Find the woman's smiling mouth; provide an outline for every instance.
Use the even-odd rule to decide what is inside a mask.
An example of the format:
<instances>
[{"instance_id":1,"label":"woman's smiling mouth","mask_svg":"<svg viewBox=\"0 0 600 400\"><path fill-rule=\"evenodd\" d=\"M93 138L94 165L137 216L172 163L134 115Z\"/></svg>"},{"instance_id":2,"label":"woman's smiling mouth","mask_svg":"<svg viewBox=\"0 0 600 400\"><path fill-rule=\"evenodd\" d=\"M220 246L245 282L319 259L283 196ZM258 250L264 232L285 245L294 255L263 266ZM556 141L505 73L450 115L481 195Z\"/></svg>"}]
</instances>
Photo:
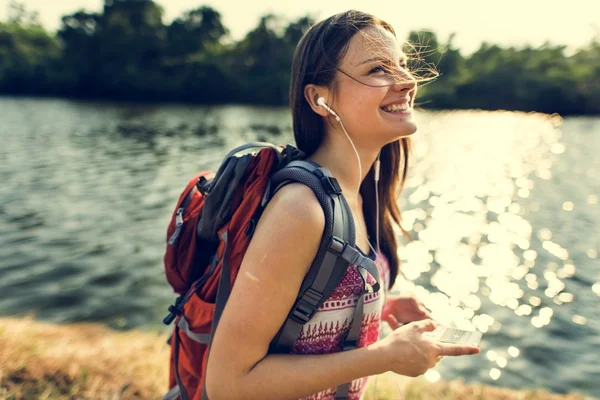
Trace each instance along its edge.
<instances>
[{"instance_id":1,"label":"woman's smiling mouth","mask_svg":"<svg viewBox=\"0 0 600 400\"><path fill-rule=\"evenodd\" d=\"M394 104L383 107L381 107L382 110L389 113L398 113L404 111L408 111L413 107L410 107L408 103L403 103L405 104Z\"/></svg>"},{"instance_id":2,"label":"woman's smiling mouth","mask_svg":"<svg viewBox=\"0 0 600 400\"><path fill-rule=\"evenodd\" d=\"M410 97L404 97L386 105L380 107L381 110L387 113L394 114L408 114L412 111L412 107L410 103Z\"/></svg>"}]
</instances>

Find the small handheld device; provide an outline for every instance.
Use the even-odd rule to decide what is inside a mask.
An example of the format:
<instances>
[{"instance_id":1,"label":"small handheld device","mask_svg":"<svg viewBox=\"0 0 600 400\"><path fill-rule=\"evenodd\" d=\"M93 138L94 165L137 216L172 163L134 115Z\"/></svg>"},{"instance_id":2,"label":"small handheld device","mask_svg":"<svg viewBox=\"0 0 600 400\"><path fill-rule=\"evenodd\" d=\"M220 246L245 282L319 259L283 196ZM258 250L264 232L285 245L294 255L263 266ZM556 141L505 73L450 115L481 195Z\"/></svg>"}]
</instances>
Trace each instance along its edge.
<instances>
[{"instance_id":1,"label":"small handheld device","mask_svg":"<svg viewBox=\"0 0 600 400\"><path fill-rule=\"evenodd\" d=\"M441 326L431 332L426 332L422 335L433 340L442 342L474 346L478 346L482 338L482 333L478 331L470 331Z\"/></svg>"}]
</instances>

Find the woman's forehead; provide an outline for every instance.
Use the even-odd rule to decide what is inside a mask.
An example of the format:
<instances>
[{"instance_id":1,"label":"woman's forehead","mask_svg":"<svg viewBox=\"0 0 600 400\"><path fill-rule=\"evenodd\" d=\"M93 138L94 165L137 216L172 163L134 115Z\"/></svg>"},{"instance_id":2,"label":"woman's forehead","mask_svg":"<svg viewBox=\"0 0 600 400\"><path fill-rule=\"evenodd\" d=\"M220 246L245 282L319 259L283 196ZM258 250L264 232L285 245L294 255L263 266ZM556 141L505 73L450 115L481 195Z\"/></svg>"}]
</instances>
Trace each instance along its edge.
<instances>
[{"instance_id":1,"label":"woman's forehead","mask_svg":"<svg viewBox=\"0 0 600 400\"><path fill-rule=\"evenodd\" d=\"M369 60L378 59L386 60L395 63L401 58L405 56L396 37L390 32L380 26L363 29L353 36L349 43L347 51L341 63L341 66L350 67L357 67Z\"/></svg>"}]
</instances>

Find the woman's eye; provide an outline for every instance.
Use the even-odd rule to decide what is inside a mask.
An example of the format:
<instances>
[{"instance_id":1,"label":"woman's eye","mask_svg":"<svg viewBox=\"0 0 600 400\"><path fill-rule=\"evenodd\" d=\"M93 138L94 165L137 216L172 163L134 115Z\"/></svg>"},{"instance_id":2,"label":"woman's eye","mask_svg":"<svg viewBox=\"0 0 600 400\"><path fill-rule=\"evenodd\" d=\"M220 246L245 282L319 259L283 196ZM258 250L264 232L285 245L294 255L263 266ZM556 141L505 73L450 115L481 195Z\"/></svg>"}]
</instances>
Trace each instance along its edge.
<instances>
[{"instance_id":1,"label":"woman's eye","mask_svg":"<svg viewBox=\"0 0 600 400\"><path fill-rule=\"evenodd\" d=\"M373 68L369 71L369 74L380 73L387 73L385 74L391 73L395 70L396 70L396 72L398 67L393 67L380 65ZM405 63L399 65L399 69L407 70L409 66Z\"/></svg>"},{"instance_id":2,"label":"woman's eye","mask_svg":"<svg viewBox=\"0 0 600 400\"><path fill-rule=\"evenodd\" d=\"M378 66L376 67L375 67L368 72L371 74L375 73L384 72L382 73L388 72L388 69L383 67L384 66Z\"/></svg>"}]
</instances>

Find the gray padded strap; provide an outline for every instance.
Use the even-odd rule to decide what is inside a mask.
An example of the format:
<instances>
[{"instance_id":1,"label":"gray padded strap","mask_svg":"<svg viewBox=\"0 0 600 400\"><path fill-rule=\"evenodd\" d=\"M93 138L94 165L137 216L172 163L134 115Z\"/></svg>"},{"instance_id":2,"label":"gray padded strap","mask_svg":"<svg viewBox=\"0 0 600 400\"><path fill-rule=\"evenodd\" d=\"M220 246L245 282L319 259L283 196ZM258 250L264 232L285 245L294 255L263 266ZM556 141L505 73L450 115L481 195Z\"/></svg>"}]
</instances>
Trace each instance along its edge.
<instances>
[{"instance_id":1,"label":"gray padded strap","mask_svg":"<svg viewBox=\"0 0 600 400\"><path fill-rule=\"evenodd\" d=\"M349 396L349 391L350 383L347 383L340 385L336 388L336 392L335 399L338 400L347 400Z\"/></svg>"},{"instance_id":2,"label":"gray padded strap","mask_svg":"<svg viewBox=\"0 0 600 400\"><path fill-rule=\"evenodd\" d=\"M210 355L210 349L213 337L226 303L230 294L230 275L229 254L228 231L224 231L221 235L221 239L224 243L225 248L223 256L222 269L219 282L215 304L215 311L212 324L208 351ZM203 384L201 400L209 400L206 391L206 385Z\"/></svg>"},{"instance_id":3,"label":"gray padded strap","mask_svg":"<svg viewBox=\"0 0 600 400\"><path fill-rule=\"evenodd\" d=\"M208 345L210 342L211 334L200 334L192 332L187 321L183 315L177 324L179 326L180 330L184 332L189 338L199 343Z\"/></svg>"},{"instance_id":4,"label":"gray padded strap","mask_svg":"<svg viewBox=\"0 0 600 400\"><path fill-rule=\"evenodd\" d=\"M318 269L317 275L310 287L306 289L301 300L299 300L295 307L297 314L300 318L288 318L284 324L277 342L277 350L288 354L292 349L302 329L302 327L312 316L308 311L310 309L314 311L323 300L322 292L323 293L335 269L341 269L346 270L348 266L348 261L340 257L340 255L331 251L327 251ZM351 223L346 212L344 212L345 200L342 195L330 195L333 205L333 226L332 233L334 237L350 237ZM297 160L290 163L288 167L292 167L301 168L312 173L318 168L325 176L332 176L328 170L308 161ZM307 309L307 314L302 315L302 309ZM307 307L303 308L303 302Z\"/></svg>"},{"instance_id":5,"label":"gray padded strap","mask_svg":"<svg viewBox=\"0 0 600 400\"><path fill-rule=\"evenodd\" d=\"M250 142L245 144L244 144L233 149L226 155L225 159L226 159L235 155L240 152L250 149L255 148L262 148L266 147L274 149L279 155L280 149L279 150L278 147L270 143L266 142Z\"/></svg>"},{"instance_id":6,"label":"gray padded strap","mask_svg":"<svg viewBox=\"0 0 600 400\"><path fill-rule=\"evenodd\" d=\"M165 394L161 400L177 400L179 396L180 392L179 385L178 387L177 385L172 388Z\"/></svg>"},{"instance_id":7,"label":"gray padded strap","mask_svg":"<svg viewBox=\"0 0 600 400\"><path fill-rule=\"evenodd\" d=\"M356 249L350 246L345 246L344 250L342 251L341 258L348 261L351 264L355 264L358 268L359 272L362 275L365 286L365 290L368 292L375 292L379 291L380 285L379 271L375 262L361 253ZM376 283L372 286L367 283L365 272L367 272L375 279Z\"/></svg>"},{"instance_id":8,"label":"gray padded strap","mask_svg":"<svg viewBox=\"0 0 600 400\"><path fill-rule=\"evenodd\" d=\"M361 328L362 324L364 307L364 292L362 292L358 300L355 311L353 319L350 328L343 344L343 350L345 351L355 349L357 346Z\"/></svg>"},{"instance_id":9,"label":"gray padded strap","mask_svg":"<svg viewBox=\"0 0 600 400\"><path fill-rule=\"evenodd\" d=\"M363 320L364 304L364 291L360 296L355 311L353 320L345 341L343 343L343 351L353 350L357 347ZM346 383L338 386L336 389L336 400L346 400L349 396L350 383Z\"/></svg>"},{"instance_id":10,"label":"gray padded strap","mask_svg":"<svg viewBox=\"0 0 600 400\"><path fill-rule=\"evenodd\" d=\"M367 292L367 283L366 270L357 266L362 278L364 286L357 303L351 325L346 337L342 343L342 350L345 351L352 350L357 348L363 321L364 305L364 296ZM350 383L346 383L338 386L336 389L336 400L346 400L349 395L349 391ZM378 274L374 277L378 280Z\"/></svg>"},{"instance_id":11,"label":"gray padded strap","mask_svg":"<svg viewBox=\"0 0 600 400\"><path fill-rule=\"evenodd\" d=\"M221 239L224 243L225 248L224 251L222 263L222 267L215 305L215 312L211 329L213 335L215 331L227 301L230 294L230 277L229 254L228 231L226 230L221 235Z\"/></svg>"},{"instance_id":12,"label":"gray padded strap","mask_svg":"<svg viewBox=\"0 0 600 400\"><path fill-rule=\"evenodd\" d=\"M332 176L328 169L319 166L315 163L309 160L294 160L287 165L287 167L298 167L306 170L312 173L317 169L321 168L321 169L324 173L327 172L330 174L327 176Z\"/></svg>"},{"instance_id":13,"label":"gray padded strap","mask_svg":"<svg viewBox=\"0 0 600 400\"><path fill-rule=\"evenodd\" d=\"M303 298L306 301L313 307L322 300L322 296L319 296L324 290L331 276L334 269L340 268L347 269L348 265L347 261L331 251L327 251L312 285L306 291ZM308 321L299 321L292 318L288 318L285 323L278 341L278 347L282 352L289 353L292 349L302 329L302 326ZM346 205L341 202L345 201L341 195L339 196L331 196L333 203L334 218L333 225L333 237L349 237L348 231L350 222L343 210ZM305 162L295 161L289 164L291 165L311 167L311 165ZM328 173L328 170L322 169Z\"/></svg>"},{"instance_id":14,"label":"gray padded strap","mask_svg":"<svg viewBox=\"0 0 600 400\"><path fill-rule=\"evenodd\" d=\"M173 354L174 352L174 364L175 376L177 384L180 389L179 395L181 400L190 400L188 395L182 382L180 378L179 369L179 354L180 348L179 327L175 325L174 334L174 341L175 339Z\"/></svg>"}]
</instances>

